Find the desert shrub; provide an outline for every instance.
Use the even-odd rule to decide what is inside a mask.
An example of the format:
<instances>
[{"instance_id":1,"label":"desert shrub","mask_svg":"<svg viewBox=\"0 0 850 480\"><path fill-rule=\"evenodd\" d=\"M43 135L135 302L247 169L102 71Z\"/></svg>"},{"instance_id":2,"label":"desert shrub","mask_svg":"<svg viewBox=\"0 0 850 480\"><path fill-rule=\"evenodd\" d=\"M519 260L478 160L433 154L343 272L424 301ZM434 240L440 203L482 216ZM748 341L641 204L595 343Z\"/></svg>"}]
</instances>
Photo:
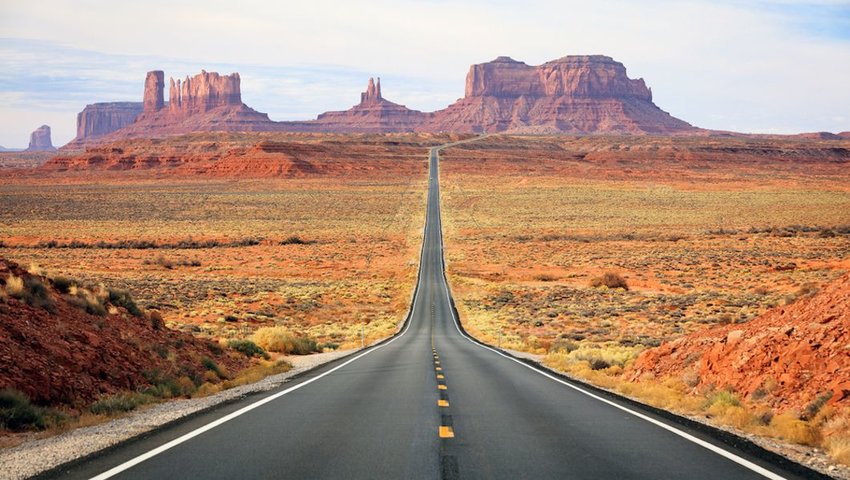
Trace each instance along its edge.
<instances>
[{"instance_id":1,"label":"desert shrub","mask_svg":"<svg viewBox=\"0 0 850 480\"><path fill-rule=\"evenodd\" d=\"M592 358L589 363L591 370L601 370L606 369L611 367L611 364L607 361L603 359L599 358Z\"/></svg>"},{"instance_id":2,"label":"desert shrub","mask_svg":"<svg viewBox=\"0 0 850 480\"><path fill-rule=\"evenodd\" d=\"M214 360L207 357L203 357L201 361L204 368L214 373L221 379L225 379L227 376Z\"/></svg>"},{"instance_id":3,"label":"desert shrub","mask_svg":"<svg viewBox=\"0 0 850 480\"><path fill-rule=\"evenodd\" d=\"M220 355L224 352L223 351L222 347L217 343L211 342L207 342L206 345L209 351L215 355Z\"/></svg>"},{"instance_id":4,"label":"desert shrub","mask_svg":"<svg viewBox=\"0 0 850 480\"><path fill-rule=\"evenodd\" d=\"M608 288L621 288L625 290L629 290L626 280L622 276L615 272L605 272L602 277L597 277L591 280L591 287L599 287L604 286Z\"/></svg>"},{"instance_id":5,"label":"desert shrub","mask_svg":"<svg viewBox=\"0 0 850 480\"><path fill-rule=\"evenodd\" d=\"M147 394L134 392L126 392L105 397L98 400L89 407L90 412L97 415L112 415L132 411L140 406L154 401L153 397Z\"/></svg>"},{"instance_id":6,"label":"desert shrub","mask_svg":"<svg viewBox=\"0 0 850 480\"><path fill-rule=\"evenodd\" d=\"M534 276L534 280L535 280L543 282L549 282L556 281L557 277L547 274L538 274Z\"/></svg>"},{"instance_id":7,"label":"desert shrub","mask_svg":"<svg viewBox=\"0 0 850 480\"><path fill-rule=\"evenodd\" d=\"M257 344L250 340L242 339L244 340L231 340L228 342L228 346L236 350L250 358L254 357L258 357L266 359L269 359L269 355L260 347Z\"/></svg>"},{"instance_id":8,"label":"desert shrub","mask_svg":"<svg viewBox=\"0 0 850 480\"><path fill-rule=\"evenodd\" d=\"M741 406L740 401L734 393L726 390L722 390L711 393L707 398L704 406L707 410L713 407L719 407L721 408L731 406Z\"/></svg>"},{"instance_id":9,"label":"desert shrub","mask_svg":"<svg viewBox=\"0 0 850 480\"><path fill-rule=\"evenodd\" d=\"M30 429L43 429L48 426L47 413L45 409L31 404L29 398L23 393L17 390L9 388L0 389L0 428L13 431L18 431Z\"/></svg>"},{"instance_id":10,"label":"desert shrub","mask_svg":"<svg viewBox=\"0 0 850 480\"><path fill-rule=\"evenodd\" d=\"M68 294L72 286L77 284L75 281L66 277L54 277L51 281L55 289L60 293L64 294Z\"/></svg>"},{"instance_id":11,"label":"desert shrub","mask_svg":"<svg viewBox=\"0 0 850 480\"><path fill-rule=\"evenodd\" d=\"M50 296L48 289L39 277L29 276L22 278L12 274L7 278L6 285L6 291L9 296L16 298L32 306L43 308L51 312L53 306L53 302Z\"/></svg>"},{"instance_id":12,"label":"desert shrub","mask_svg":"<svg viewBox=\"0 0 850 480\"><path fill-rule=\"evenodd\" d=\"M157 256L153 263L166 269L173 269L174 265L174 263L172 260L168 259L162 255L158 255L160 256Z\"/></svg>"},{"instance_id":13,"label":"desert shrub","mask_svg":"<svg viewBox=\"0 0 850 480\"><path fill-rule=\"evenodd\" d=\"M305 337L300 337L293 334L283 327L264 327L257 330L253 336L253 341L262 348L268 351L290 354L304 355L318 351L318 346L315 340Z\"/></svg>"},{"instance_id":14,"label":"desert shrub","mask_svg":"<svg viewBox=\"0 0 850 480\"><path fill-rule=\"evenodd\" d=\"M164 321L161 315L158 311L150 311L148 315L149 319L151 323L151 327L155 330L160 330L165 327Z\"/></svg>"},{"instance_id":15,"label":"desert shrub","mask_svg":"<svg viewBox=\"0 0 850 480\"><path fill-rule=\"evenodd\" d=\"M24 283L22 278L17 276L11 273L6 280L6 284L5 289L8 295L13 297L18 298L23 295L24 289Z\"/></svg>"},{"instance_id":16,"label":"desert shrub","mask_svg":"<svg viewBox=\"0 0 850 480\"><path fill-rule=\"evenodd\" d=\"M811 420L815 418L820 411L832 397L833 392L829 391L820 395L807 405L800 419L807 420Z\"/></svg>"},{"instance_id":17,"label":"desert shrub","mask_svg":"<svg viewBox=\"0 0 850 480\"><path fill-rule=\"evenodd\" d=\"M137 305L129 292L125 290L109 289L108 292L109 300L114 306L123 307L131 314L137 317L141 317L144 315Z\"/></svg>"},{"instance_id":18,"label":"desert shrub","mask_svg":"<svg viewBox=\"0 0 850 480\"><path fill-rule=\"evenodd\" d=\"M338 343L331 342L327 342L318 345L318 349L319 351L330 350L336 350L340 347Z\"/></svg>"},{"instance_id":19,"label":"desert shrub","mask_svg":"<svg viewBox=\"0 0 850 480\"><path fill-rule=\"evenodd\" d=\"M191 395L195 389L195 385L193 381L186 376L178 378L175 378L156 369L148 371L142 373L151 386L143 390L143 393L156 398L170 398Z\"/></svg>"},{"instance_id":20,"label":"desert shrub","mask_svg":"<svg viewBox=\"0 0 850 480\"><path fill-rule=\"evenodd\" d=\"M308 241L304 240L298 236L290 236L280 242L280 245L305 245L309 243Z\"/></svg>"},{"instance_id":21,"label":"desert shrub","mask_svg":"<svg viewBox=\"0 0 850 480\"><path fill-rule=\"evenodd\" d=\"M773 434L790 442L806 445L817 445L820 436L816 428L807 422L802 420L797 416L789 412L786 412L775 416L771 419L770 428Z\"/></svg>"},{"instance_id":22,"label":"desert shrub","mask_svg":"<svg viewBox=\"0 0 850 480\"><path fill-rule=\"evenodd\" d=\"M560 339L553 342L550 346L549 351L552 352L562 351L568 353L569 353L578 349L579 345L572 341L564 339Z\"/></svg>"}]
</instances>

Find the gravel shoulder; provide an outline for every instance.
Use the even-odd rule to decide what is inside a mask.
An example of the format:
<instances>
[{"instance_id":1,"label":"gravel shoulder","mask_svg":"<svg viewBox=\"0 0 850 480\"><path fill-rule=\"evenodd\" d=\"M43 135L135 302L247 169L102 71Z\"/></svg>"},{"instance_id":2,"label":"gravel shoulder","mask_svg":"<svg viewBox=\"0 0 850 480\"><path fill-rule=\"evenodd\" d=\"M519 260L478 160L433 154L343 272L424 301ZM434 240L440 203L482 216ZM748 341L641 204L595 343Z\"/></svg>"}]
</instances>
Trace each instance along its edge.
<instances>
[{"instance_id":1,"label":"gravel shoulder","mask_svg":"<svg viewBox=\"0 0 850 480\"><path fill-rule=\"evenodd\" d=\"M168 401L114 420L92 426L75 429L50 438L27 441L19 445L0 451L0 478L12 480L28 478L60 465L91 454L155 429L179 419L253 393L267 391L278 387L297 375L340 358L357 352L362 349L354 349L302 356L282 357L294 367L289 371L268 377L258 382L229 389L207 397Z\"/></svg>"}]
</instances>

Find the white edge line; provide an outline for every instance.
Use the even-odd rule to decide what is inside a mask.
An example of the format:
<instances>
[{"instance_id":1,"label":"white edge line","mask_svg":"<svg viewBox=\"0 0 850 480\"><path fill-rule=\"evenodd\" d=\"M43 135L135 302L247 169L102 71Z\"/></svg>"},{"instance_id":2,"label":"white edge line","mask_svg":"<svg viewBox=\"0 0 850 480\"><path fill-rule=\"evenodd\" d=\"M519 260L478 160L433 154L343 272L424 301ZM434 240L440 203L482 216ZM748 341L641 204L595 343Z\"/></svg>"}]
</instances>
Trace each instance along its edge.
<instances>
[{"instance_id":1,"label":"white edge line","mask_svg":"<svg viewBox=\"0 0 850 480\"><path fill-rule=\"evenodd\" d=\"M444 278L444 285L450 312L456 328L460 335L473 344L497 354L554 381L564 385L597 400L658 426L683 438L705 448L771 480L788 480L785 478L735 454L715 445L698 438L686 432L653 418L628 408L563 380L553 375L518 360L478 341L465 334L460 327L459 320L451 306L451 299L446 274L442 235L441 227L440 243L441 259L441 265Z\"/></svg>"},{"instance_id":2,"label":"white edge line","mask_svg":"<svg viewBox=\"0 0 850 480\"><path fill-rule=\"evenodd\" d=\"M426 218L423 230L422 243L420 250L420 259L414 298L410 309L406 317L406 325L403 331L383 344L371 347L366 351L315 377L257 401L181 436L145 453L112 468L91 478L91 480L103 480L108 479L166 451L246 413L314 382L338 370L359 359L392 343L406 334L412 322L412 316L419 298L418 284L422 270L422 261L428 229L427 207L426 209Z\"/></svg>"}]
</instances>

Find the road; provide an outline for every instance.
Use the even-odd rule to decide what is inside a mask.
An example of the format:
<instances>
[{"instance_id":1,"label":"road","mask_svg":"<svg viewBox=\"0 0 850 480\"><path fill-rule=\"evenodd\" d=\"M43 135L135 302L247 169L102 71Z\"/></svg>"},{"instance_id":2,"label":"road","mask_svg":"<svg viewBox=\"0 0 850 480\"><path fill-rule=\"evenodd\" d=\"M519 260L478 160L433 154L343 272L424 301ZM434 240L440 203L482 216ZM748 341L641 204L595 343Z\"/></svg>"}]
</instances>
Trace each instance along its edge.
<instances>
[{"instance_id":1,"label":"road","mask_svg":"<svg viewBox=\"0 0 850 480\"><path fill-rule=\"evenodd\" d=\"M716 479L805 478L730 447L701 432L667 423L655 414L585 390L472 341L462 333L454 317L444 273L438 177L438 149L431 150L427 213L418 284L407 323L400 334L383 344L318 369L271 392L230 404L129 442L79 464L49 472L48 478L184 479L188 478L241 479L295 478L394 479L484 478L655 479L661 478Z\"/></svg>"}]
</instances>

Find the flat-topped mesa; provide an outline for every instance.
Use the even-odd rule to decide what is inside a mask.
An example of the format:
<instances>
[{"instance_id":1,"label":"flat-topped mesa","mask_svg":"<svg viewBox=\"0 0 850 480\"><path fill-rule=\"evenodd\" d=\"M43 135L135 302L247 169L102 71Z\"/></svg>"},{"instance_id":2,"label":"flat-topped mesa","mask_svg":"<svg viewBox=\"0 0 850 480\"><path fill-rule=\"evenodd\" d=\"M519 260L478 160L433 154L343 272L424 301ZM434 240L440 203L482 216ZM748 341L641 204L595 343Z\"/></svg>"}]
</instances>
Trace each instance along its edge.
<instances>
[{"instance_id":1,"label":"flat-topped mesa","mask_svg":"<svg viewBox=\"0 0 850 480\"><path fill-rule=\"evenodd\" d=\"M694 127L669 115L652 103L652 93L642 79L628 79L625 66L609 57L600 55L565 56L538 66L533 66L505 57L499 57L490 62L471 66L466 79L465 96L444 110L435 112L430 120L417 129L423 131L487 132L598 134L603 133L636 134L677 134L697 131Z\"/></svg>"},{"instance_id":2,"label":"flat-topped mesa","mask_svg":"<svg viewBox=\"0 0 850 480\"><path fill-rule=\"evenodd\" d=\"M361 93L361 105L378 103L383 99L381 93L380 77L377 78L377 83L375 83L374 79L370 77L368 83L366 91Z\"/></svg>"},{"instance_id":3,"label":"flat-topped mesa","mask_svg":"<svg viewBox=\"0 0 850 480\"><path fill-rule=\"evenodd\" d=\"M241 96L240 77L238 73L233 73L229 75L220 75L215 72L207 72L202 70L200 74L190 77L186 77L183 81L170 79L169 94L169 112L185 115L192 115L206 112L215 108L225 106L237 106L242 105Z\"/></svg>"},{"instance_id":4,"label":"flat-topped mesa","mask_svg":"<svg viewBox=\"0 0 850 480\"><path fill-rule=\"evenodd\" d=\"M504 56L487 63L472 65L467 76L465 92L465 97L490 96L504 98L524 96L538 97L549 96L565 96L577 98L620 98L629 97L651 101L653 96L643 79L629 79L623 64L609 57L600 55L568 56L536 66L531 66Z\"/></svg>"},{"instance_id":5,"label":"flat-topped mesa","mask_svg":"<svg viewBox=\"0 0 850 480\"><path fill-rule=\"evenodd\" d=\"M161 110L164 106L164 99L163 95L164 85L164 72L159 70L147 72L144 88L143 101L143 112L155 112Z\"/></svg>"}]
</instances>

